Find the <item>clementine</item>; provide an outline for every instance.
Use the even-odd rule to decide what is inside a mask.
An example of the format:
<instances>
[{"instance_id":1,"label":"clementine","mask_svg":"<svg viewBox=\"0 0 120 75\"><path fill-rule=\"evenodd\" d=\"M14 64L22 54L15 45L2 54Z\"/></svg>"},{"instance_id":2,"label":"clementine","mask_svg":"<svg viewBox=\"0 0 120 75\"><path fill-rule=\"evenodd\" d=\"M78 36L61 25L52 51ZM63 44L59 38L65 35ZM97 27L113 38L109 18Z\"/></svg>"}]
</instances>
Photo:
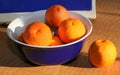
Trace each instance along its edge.
<instances>
[{"instance_id":1,"label":"clementine","mask_svg":"<svg viewBox=\"0 0 120 75\"><path fill-rule=\"evenodd\" d=\"M83 25L82 21L79 20L74 18L70 18L66 20L61 23L58 29L58 33L60 37L61 40L65 43L69 43L75 41L79 39L85 35L86 31L84 24Z\"/></svg>"},{"instance_id":2,"label":"clementine","mask_svg":"<svg viewBox=\"0 0 120 75\"><path fill-rule=\"evenodd\" d=\"M47 25L42 22L35 22L33 23L28 25L25 30L23 34L23 38L25 42L26 43L32 45L42 46L46 46L50 45L52 38L52 33L50 29Z\"/></svg>"},{"instance_id":3,"label":"clementine","mask_svg":"<svg viewBox=\"0 0 120 75\"><path fill-rule=\"evenodd\" d=\"M110 41L108 40L101 39L94 41L91 45L89 49L88 55L89 53L89 59L91 63L92 64L96 67L107 67L113 64L117 56L117 53L115 45Z\"/></svg>"},{"instance_id":4,"label":"clementine","mask_svg":"<svg viewBox=\"0 0 120 75\"><path fill-rule=\"evenodd\" d=\"M69 15L67 9L61 5L54 5L50 7L49 7L46 12L45 15L45 20L46 24L50 25L48 26L58 27L61 22L69 18Z\"/></svg>"},{"instance_id":5,"label":"clementine","mask_svg":"<svg viewBox=\"0 0 120 75\"><path fill-rule=\"evenodd\" d=\"M18 37L18 41L23 42L24 42L23 35L23 33Z\"/></svg>"},{"instance_id":6,"label":"clementine","mask_svg":"<svg viewBox=\"0 0 120 75\"><path fill-rule=\"evenodd\" d=\"M54 35L56 36L53 36L50 46L53 46L62 45L63 43L58 36Z\"/></svg>"}]
</instances>

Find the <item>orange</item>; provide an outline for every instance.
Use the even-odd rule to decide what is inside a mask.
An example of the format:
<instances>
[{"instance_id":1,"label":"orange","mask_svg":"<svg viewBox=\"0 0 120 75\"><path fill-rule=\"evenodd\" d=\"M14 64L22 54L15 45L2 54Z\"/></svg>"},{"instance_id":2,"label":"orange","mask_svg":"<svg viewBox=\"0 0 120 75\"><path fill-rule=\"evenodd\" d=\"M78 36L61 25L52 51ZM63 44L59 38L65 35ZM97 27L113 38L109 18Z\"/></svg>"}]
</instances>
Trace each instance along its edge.
<instances>
[{"instance_id":1,"label":"orange","mask_svg":"<svg viewBox=\"0 0 120 75\"><path fill-rule=\"evenodd\" d=\"M23 33L18 37L18 41L23 42L24 42L23 35Z\"/></svg>"},{"instance_id":2,"label":"orange","mask_svg":"<svg viewBox=\"0 0 120 75\"><path fill-rule=\"evenodd\" d=\"M72 18L70 18L66 20L61 23L58 29L58 33L60 37L61 40L65 43L69 43L77 40L81 38L85 35L86 31L84 24L82 23L83 22L78 19Z\"/></svg>"},{"instance_id":3,"label":"orange","mask_svg":"<svg viewBox=\"0 0 120 75\"><path fill-rule=\"evenodd\" d=\"M35 22L33 23L28 25L25 30L23 34L23 38L25 42L26 43L31 45L42 46L46 46L50 45L52 38L52 33L50 29L47 25L42 22Z\"/></svg>"},{"instance_id":4,"label":"orange","mask_svg":"<svg viewBox=\"0 0 120 75\"><path fill-rule=\"evenodd\" d=\"M88 55L89 53L89 59L91 63L92 64L96 67L107 67L113 64L117 56L117 53L115 45L110 41L108 40L101 39L94 41L91 45L89 49Z\"/></svg>"},{"instance_id":5,"label":"orange","mask_svg":"<svg viewBox=\"0 0 120 75\"><path fill-rule=\"evenodd\" d=\"M69 18L69 15L67 9L61 5L54 5L50 7L49 7L46 12L45 15L45 20L46 24L50 25L48 26L58 27L61 22Z\"/></svg>"},{"instance_id":6,"label":"orange","mask_svg":"<svg viewBox=\"0 0 120 75\"><path fill-rule=\"evenodd\" d=\"M53 46L62 45L63 43L58 36L54 35L56 36L53 36L50 46Z\"/></svg>"}]
</instances>

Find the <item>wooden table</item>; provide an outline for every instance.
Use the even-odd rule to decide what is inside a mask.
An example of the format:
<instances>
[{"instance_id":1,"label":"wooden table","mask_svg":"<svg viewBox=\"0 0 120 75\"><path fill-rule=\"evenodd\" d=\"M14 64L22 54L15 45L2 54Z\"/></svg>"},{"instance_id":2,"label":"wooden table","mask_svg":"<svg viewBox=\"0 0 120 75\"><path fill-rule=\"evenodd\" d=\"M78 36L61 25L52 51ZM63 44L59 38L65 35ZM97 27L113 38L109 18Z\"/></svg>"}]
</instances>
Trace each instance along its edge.
<instances>
[{"instance_id":1,"label":"wooden table","mask_svg":"<svg viewBox=\"0 0 120 75\"><path fill-rule=\"evenodd\" d=\"M78 57L74 60L66 64L62 65L41 66L36 66L26 62L27 61L24 61L22 57L21 57L19 53L16 49L8 40L6 32L6 27L2 25L0 25L0 75L36 75L40 74L38 75L120 75L120 33L120 4L119 6L120 0L97 0L97 18L93 21L93 30L90 36L86 39L81 52L79 53ZM113 65L112 65L107 68L96 68L91 65L88 59L88 51L89 47L93 41L101 38L102 38L110 40L116 45L118 54L117 57L117 58Z\"/></svg>"}]
</instances>

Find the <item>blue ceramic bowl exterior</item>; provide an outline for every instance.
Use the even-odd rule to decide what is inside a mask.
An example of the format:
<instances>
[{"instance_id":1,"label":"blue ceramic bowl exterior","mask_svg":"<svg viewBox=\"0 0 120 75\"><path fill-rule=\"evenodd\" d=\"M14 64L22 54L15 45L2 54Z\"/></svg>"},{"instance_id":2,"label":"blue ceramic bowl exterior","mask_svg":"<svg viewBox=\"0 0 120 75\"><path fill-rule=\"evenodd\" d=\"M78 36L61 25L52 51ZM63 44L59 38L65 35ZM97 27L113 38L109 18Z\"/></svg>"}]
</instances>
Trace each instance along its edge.
<instances>
[{"instance_id":1,"label":"blue ceramic bowl exterior","mask_svg":"<svg viewBox=\"0 0 120 75\"><path fill-rule=\"evenodd\" d=\"M34 46L30 45L20 42L17 40L18 36L22 33L27 25L37 20L44 20L42 19L43 17L41 14L41 18L40 17L39 15L42 13L38 12L35 12L37 13L30 14L26 16L26 15L16 19L12 22L10 24L7 29L7 34L8 36L14 44L17 48L19 45L19 47L23 53L24 56L31 62L38 65L52 65L63 64L68 62L76 57L80 52L85 39L89 36L92 30L92 25L90 21L88 21L90 20L81 15L71 12L69 13L73 16L70 17L83 18L81 19L85 25L86 29L87 32L85 36L84 36L80 39L76 41L71 43L58 46Z\"/></svg>"},{"instance_id":2,"label":"blue ceramic bowl exterior","mask_svg":"<svg viewBox=\"0 0 120 75\"><path fill-rule=\"evenodd\" d=\"M32 63L44 65L52 65L63 64L75 58L79 53L82 47L82 45L83 41L77 43L76 44L62 47L58 48L60 47L56 48L36 48L24 46L22 48L23 52L25 55Z\"/></svg>"}]
</instances>

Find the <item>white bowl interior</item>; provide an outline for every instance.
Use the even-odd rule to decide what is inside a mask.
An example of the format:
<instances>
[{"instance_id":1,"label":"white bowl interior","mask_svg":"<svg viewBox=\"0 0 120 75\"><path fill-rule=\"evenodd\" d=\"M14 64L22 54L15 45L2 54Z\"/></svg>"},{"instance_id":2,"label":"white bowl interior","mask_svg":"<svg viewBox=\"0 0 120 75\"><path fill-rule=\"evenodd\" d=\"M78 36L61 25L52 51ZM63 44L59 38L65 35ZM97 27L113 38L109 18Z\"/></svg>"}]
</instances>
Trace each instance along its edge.
<instances>
[{"instance_id":1,"label":"white bowl interior","mask_svg":"<svg viewBox=\"0 0 120 75\"><path fill-rule=\"evenodd\" d=\"M22 17L19 17L13 21L11 22L7 28L7 33L9 38L10 38L14 41L19 43L21 42L17 41L17 39L24 30L25 30L26 26L33 22L39 21L44 22L46 21L44 21L45 17L44 19L45 13L46 12L44 9L43 11L39 11L35 12L25 15L21 16ZM86 35L82 38L80 39L83 40L84 39L91 33L92 29L92 23L88 20L90 19L88 19L83 16L79 14L77 14L73 12L69 12L70 17L78 18L79 19L83 22L85 26L87 31Z\"/></svg>"}]
</instances>

